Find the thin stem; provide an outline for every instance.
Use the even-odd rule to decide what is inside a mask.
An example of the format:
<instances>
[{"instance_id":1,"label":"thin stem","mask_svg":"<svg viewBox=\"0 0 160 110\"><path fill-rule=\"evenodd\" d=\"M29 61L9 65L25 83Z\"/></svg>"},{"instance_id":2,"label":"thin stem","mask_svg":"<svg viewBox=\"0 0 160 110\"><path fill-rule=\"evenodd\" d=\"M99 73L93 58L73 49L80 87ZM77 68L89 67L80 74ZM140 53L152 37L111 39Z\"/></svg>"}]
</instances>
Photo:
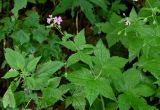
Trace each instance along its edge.
<instances>
[{"instance_id":1,"label":"thin stem","mask_svg":"<svg viewBox=\"0 0 160 110\"><path fill-rule=\"evenodd\" d=\"M78 17L79 12L77 10L76 21L76 28L77 34L79 30L78 25L78 19L79 15Z\"/></svg>"},{"instance_id":2,"label":"thin stem","mask_svg":"<svg viewBox=\"0 0 160 110\"><path fill-rule=\"evenodd\" d=\"M98 75L94 78L95 80L99 78L102 73L102 67Z\"/></svg>"},{"instance_id":3,"label":"thin stem","mask_svg":"<svg viewBox=\"0 0 160 110\"><path fill-rule=\"evenodd\" d=\"M32 99L31 97L30 99L27 103L25 107L26 108L27 108Z\"/></svg>"},{"instance_id":4,"label":"thin stem","mask_svg":"<svg viewBox=\"0 0 160 110\"><path fill-rule=\"evenodd\" d=\"M63 35L64 35L62 31L56 26L55 26L58 31Z\"/></svg>"},{"instance_id":5,"label":"thin stem","mask_svg":"<svg viewBox=\"0 0 160 110\"><path fill-rule=\"evenodd\" d=\"M100 98L102 103L102 110L105 110L105 106L104 101L102 96L100 94Z\"/></svg>"}]
</instances>

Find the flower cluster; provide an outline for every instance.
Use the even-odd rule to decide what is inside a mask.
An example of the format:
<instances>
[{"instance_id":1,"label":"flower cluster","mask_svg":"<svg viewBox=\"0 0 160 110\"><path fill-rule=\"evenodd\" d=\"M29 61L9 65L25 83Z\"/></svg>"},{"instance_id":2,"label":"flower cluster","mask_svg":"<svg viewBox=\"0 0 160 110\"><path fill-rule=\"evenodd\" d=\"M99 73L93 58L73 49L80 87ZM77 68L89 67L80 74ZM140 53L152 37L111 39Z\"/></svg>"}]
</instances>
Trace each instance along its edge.
<instances>
[{"instance_id":1,"label":"flower cluster","mask_svg":"<svg viewBox=\"0 0 160 110\"><path fill-rule=\"evenodd\" d=\"M48 19L47 17L47 23L49 24L53 24L51 25L55 24L60 25L63 20L62 19L60 16L56 17L58 16L54 17L51 15L50 14Z\"/></svg>"}]
</instances>

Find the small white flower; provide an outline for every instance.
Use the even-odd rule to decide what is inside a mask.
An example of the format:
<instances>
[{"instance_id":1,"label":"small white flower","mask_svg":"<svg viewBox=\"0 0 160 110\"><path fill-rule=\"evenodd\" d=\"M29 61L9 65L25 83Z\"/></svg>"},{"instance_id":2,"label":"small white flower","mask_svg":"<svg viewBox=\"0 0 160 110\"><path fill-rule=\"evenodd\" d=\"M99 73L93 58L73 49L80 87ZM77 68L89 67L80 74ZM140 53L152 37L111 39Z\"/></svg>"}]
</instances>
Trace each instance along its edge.
<instances>
[{"instance_id":1,"label":"small white flower","mask_svg":"<svg viewBox=\"0 0 160 110\"><path fill-rule=\"evenodd\" d=\"M138 0L133 0L133 2L138 2Z\"/></svg>"},{"instance_id":2,"label":"small white flower","mask_svg":"<svg viewBox=\"0 0 160 110\"><path fill-rule=\"evenodd\" d=\"M128 26L132 23L127 19L125 22L125 25Z\"/></svg>"}]
</instances>

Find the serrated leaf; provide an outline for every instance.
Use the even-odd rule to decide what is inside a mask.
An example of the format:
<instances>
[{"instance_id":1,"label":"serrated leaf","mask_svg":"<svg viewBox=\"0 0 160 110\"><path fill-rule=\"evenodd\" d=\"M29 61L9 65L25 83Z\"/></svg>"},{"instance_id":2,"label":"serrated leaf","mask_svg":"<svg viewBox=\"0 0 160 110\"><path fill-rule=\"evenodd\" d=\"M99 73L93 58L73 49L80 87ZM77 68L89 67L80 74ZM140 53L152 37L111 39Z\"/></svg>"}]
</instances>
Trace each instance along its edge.
<instances>
[{"instance_id":1,"label":"serrated leaf","mask_svg":"<svg viewBox=\"0 0 160 110\"><path fill-rule=\"evenodd\" d=\"M129 16L130 18L135 19L137 18L137 14L134 7L133 9L132 7L132 9Z\"/></svg>"},{"instance_id":2,"label":"serrated leaf","mask_svg":"<svg viewBox=\"0 0 160 110\"><path fill-rule=\"evenodd\" d=\"M130 108L130 103L129 105L128 100L125 94L122 94L118 96L118 105L120 110L129 110Z\"/></svg>"},{"instance_id":3,"label":"serrated leaf","mask_svg":"<svg viewBox=\"0 0 160 110\"><path fill-rule=\"evenodd\" d=\"M2 100L4 108L7 108L8 106L14 109L16 106L16 104L13 92L12 91L10 86L5 93Z\"/></svg>"},{"instance_id":4,"label":"serrated leaf","mask_svg":"<svg viewBox=\"0 0 160 110\"><path fill-rule=\"evenodd\" d=\"M3 77L5 79L11 78L15 77L19 75L19 72L15 70L10 70L12 71L8 71Z\"/></svg>"},{"instance_id":5,"label":"serrated leaf","mask_svg":"<svg viewBox=\"0 0 160 110\"><path fill-rule=\"evenodd\" d=\"M58 87L59 84L61 79L60 77L55 77L50 79L49 78L47 86L50 87L54 88Z\"/></svg>"},{"instance_id":6,"label":"serrated leaf","mask_svg":"<svg viewBox=\"0 0 160 110\"><path fill-rule=\"evenodd\" d=\"M141 72L133 68L131 69L130 69L126 71L123 73L124 79L125 84L124 87L126 90L132 90L136 85L140 83L141 79Z\"/></svg>"},{"instance_id":7,"label":"serrated leaf","mask_svg":"<svg viewBox=\"0 0 160 110\"><path fill-rule=\"evenodd\" d=\"M59 61L50 61L48 62L43 64L39 66L36 73L37 73L39 77L47 76L51 76L53 74L58 70L65 64Z\"/></svg>"},{"instance_id":8,"label":"serrated leaf","mask_svg":"<svg viewBox=\"0 0 160 110\"><path fill-rule=\"evenodd\" d=\"M85 0L79 0L79 4L82 11L90 22L92 23L90 24L94 24L96 21L95 14L94 16L93 9L93 5L89 2Z\"/></svg>"},{"instance_id":9,"label":"serrated leaf","mask_svg":"<svg viewBox=\"0 0 160 110\"><path fill-rule=\"evenodd\" d=\"M108 62L109 64L114 66L118 68L123 68L127 62L128 60L124 58L116 56L114 56L110 58L109 57Z\"/></svg>"},{"instance_id":10,"label":"serrated leaf","mask_svg":"<svg viewBox=\"0 0 160 110\"><path fill-rule=\"evenodd\" d=\"M147 104L147 103L143 98L139 98L139 97L129 92L126 93L119 96L119 101L118 101L120 109L121 110L129 110L130 106L131 107L135 110L147 110L145 109L150 110L155 110L155 107L153 107Z\"/></svg>"},{"instance_id":11,"label":"serrated leaf","mask_svg":"<svg viewBox=\"0 0 160 110\"><path fill-rule=\"evenodd\" d=\"M33 31L33 39L39 42L40 43L41 43L48 38L47 37L49 31L47 30L46 30L45 26L38 26L38 28L34 30Z\"/></svg>"},{"instance_id":12,"label":"serrated leaf","mask_svg":"<svg viewBox=\"0 0 160 110\"><path fill-rule=\"evenodd\" d=\"M18 52L11 50L13 49L7 48L5 50L5 58L8 64L14 69L19 69L23 70L23 69L25 65L25 58Z\"/></svg>"},{"instance_id":13,"label":"serrated leaf","mask_svg":"<svg viewBox=\"0 0 160 110\"><path fill-rule=\"evenodd\" d=\"M87 88L86 90L85 88L85 93L86 97L89 102L90 105L90 107L98 96L100 94L98 92L93 89L95 88Z\"/></svg>"},{"instance_id":14,"label":"serrated leaf","mask_svg":"<svg viewBox=\"0 0 160 110\"><path fill-rule=\"evenodd\" d=\"M25 8L27 4L27 0L14 0L14 8L11 10L15 17L16 18L18 18L18 11L23 8Z\"/></svg>"},{"instance_id":15,"label":"serrated leaf","mask_svg":"<svg viewBox=\"0 0 160 110\"><path fill-rule=\"evenodd\" d=\"M62 100L62 95L64 94L60 94L62 93L57 89L53 88L55 89L51 88L46 88L42 90L42 94L43 94L41 99L39 100L38 105L41 109L44 108L45 108L54 104L59 100Z\"/></svg>"},{"instance_id":16,"label":"serrated leaf","mask_svg":"<svg viewBox=\"0 0 160 110\"><path fill-rule=\"evenodd\" d=\"M72 54L68 59L67 62L67 66L69 66L73 64L78 62L80 59L79 58L79 54L78 53L74 53L76 54Z\"/></svg>"},{"instance_id":17,"label":"serrated leaf","mask_svg":"<svg viewBox=\"0 0 160 110\"><path fill-rule=\"evenodd\" d=\"M84 29L82 30L75 36L74 40L75 44L79 50L82 50L84 45L86 44L85 36Z\"/></svg>"},{"instance_id":18,"label":"serrated leaf","mask_svg":"<svg viewBox=\"0 0 160 110\"><path fill-rule=\"evenodd\" d=\"M52 14L55 15L65 12L66 10L71 8L73 3L74 3L75 0L68 0L70 1L66 0L61 0L60 2L56 7Z\"/></svg>"},{"instance_id":19,"label":"serrated leaf","mask_svg":"<svg viewBox=\"0 0 160 110\"><path fill-rule=\"evenodd\" d=\"M134 93L140 96L148 97L153 95L155 92L154 88L149 85L145 84L140 84L136 86L132 91Z\"/></svg>"},{"instance_id":20,"label":"serrated leaf","mask_svg":"<svg viewBox=\"0 0 160 110\"><path fill-rule=\"evenodd\" d=\"M80 110L85 110L86 101L84 96L84 92L83 91L79 91L80 87L77 91L76 89L72 96L68 97L67 98L65 101L66 106L70 106L68 105L73 104L71 105L75 108L73 109Z\"/></svg>"},{"instance_id":21,"label":"serrated leaf","mask_svg":"<svg viewBox=\"0 0 160 110\"><path fill-rule=\"evenodd\" d=\"M30 61L29 62L27 65L27 71L31 72L34 71L37 65L37 64L39 61L41 57L36 57L38 58L35 58Z\"/></svg>"},{"instance_id":22,"label":"serrated leaf","mask_svg":"<svg viewBox=\"0 0 160 110\"><path fill-rule=\"evenodd\" d=\"M123 75L120 69L116 67L108 62L107 64L103 65L102 70L102 75L106 77L109 77L112 81L114 85L115 89L118 89L116 90L120 92L124 91L124 84Z\"/></svg>"},{"instance_id":23,"label":"serrated leaf","mask_svg":"<svg viewBox=\"0 0 160 110\"><path fill-rule=\"evenodd\" d=\"M140 57L140 59L138 63L138 66L142 67L140 68L144 68L144 69L149 71L149 73L150 71L152 75L157 79L159 79L160 77L160 70L159 65L160 67L160 62L159 57L157 58L152 59L154 58L150 59L149 59L144 56Z\"/></svg>"},{"instance_id":24,"label":"serrated leaf","mask_svg":"<svg viewBox=\"0 0 160 110\"><path fill-rule=\"evenodd\" d=\"M99 40L96 46L94 53L97 58L98 58L101 63L101 65L105 64L110 57L110 53L109 52L102 42L103 41Z\"/></svg>"},{"instance_id":25,"label":"serrated leaf","mask_svg":"<svg viewBox=\"0 0 160 110\"><path fill-rule=\"evenodd\" d=\"M76 71L72 73L68 74L67 79L69 79L73 84L84 87L85 88L84 90L86 94L85 93L85 97L89 100L91 106L92 104L96 98L98 93L99 94L100 94L107 98L109 98L113 100L117 100L116 99L114 95L113 91L108 80L101 78L95 79L92 75L90 71L86 69L83 69Z\"/></svg>"},{"instance_id":26,"label":"serrated leaf","mask_svg":"<svg viewBox=\"0 0 160 110\"><path fill-rule=\"evenodd\" d=\"M94 4L99 6L100 7L105 11L107 11L107 4L109 4L108 1L102 0L88 0L93 3L94 3Z\"/></svg>"},{"instance_id":27,"label":"serrated leaf","mask_svg":"<svg viewBox=\"0 0 160 110\"><path fill-rule=\"evenodd\" d=\"M76 51L77 49L76 44L75 46L74 42L70 41L64 41L60 43L60 44L73 51Z\"/></svg>"},{"instance_id":28,"label":"serrated leaf","mask_svg":"<svg viewBox=\"0 0 160 110\"><path fill-rule=\"evenodd\" d=\"M38 27L39 25L39 16L37 12L35 11L27 11L26 13L27 17L25 18L24 22L23 26L24 24L24 27Z\"/></svg>"},{"instance_id":29,"label":"serrated leaf","mask_svg":"<svg viewBox=\"0 0 160 110\"><path fill-rule=\"evenodd\" d=\"M27 43L29 42L30 38L30 34L25 32L26 31L20 30L16 32L15 31L12 35L12 38L16 40L16 41L22 45L22 44Z\"/></svg>"},{"instance_id":30,"label":"serrated leaf","mask_svg":"<svg viewBox=\"0 0 160 110\"><path fill-rule=\"evenodd\" d=\"M79 59L83 62L89 65L90 66L92 66L92 60L91 56L83 53L79 51L78 53L79 55Z\"/></svg>"}]
</instances>

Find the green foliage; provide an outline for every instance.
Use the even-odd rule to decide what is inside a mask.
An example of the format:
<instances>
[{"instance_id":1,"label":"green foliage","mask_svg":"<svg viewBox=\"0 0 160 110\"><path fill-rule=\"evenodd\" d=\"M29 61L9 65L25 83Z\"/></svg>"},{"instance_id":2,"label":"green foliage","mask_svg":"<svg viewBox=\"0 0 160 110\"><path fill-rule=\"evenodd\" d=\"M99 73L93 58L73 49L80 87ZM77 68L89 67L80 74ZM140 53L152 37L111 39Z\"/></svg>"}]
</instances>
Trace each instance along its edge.
<instances>
[{"instance_id":1,"label":"green foliage","mask_svg":"<svg viewBox=\"0 0 160 110\"><path fill-rule=\"evenodd\" d=\"M12 9L12 13L13 13L15 18L18 18L18 11L23 8L25 8L27 4L27 0L14 0L14 8Z\"/></svg>"},{"instance_id":2,"label":"green foliage","mask_svg":"<svg viewBox=\"0 0 160 110\"><path fill-rule=\"evenodd\" d=\"M160 2L156 0L146 0L145 5L141 8L132 8L128 15L120 14L128 10L122 0L109 1L103 0L48 0L13 0L13 7L9 6L10 2L6 1L0 2L0 12L2 12L0 23L0 50L2 58L4 49L4 60L3 64L0 64L2 71L4 68L6 73L2 73L2 79L7 81L7 89L0 100L0 109L12 109L16 110L20 109L25 110L38 109L59 109L59 103L66 107L60 109L70 109L71 106L76 110L118 110L116 109L123 110L158 110L159 102L155 103L153 102L159 98L160 98L160 49L160 30L159 26L160 22ZM49 12L55 15L62 14L62 25L45 23ZM71 13L73 20L66 20L71 16L65 14ZM76 27L77 34L74 29L66 26L75 26ZM90 21L84 21L83 14ZM66 29L63 23L68 29L63 33L62 29ZM48 7L54 5L54 9L50 7ZM34 6L31 10L29 7ZM0 83L3 82L0 78ZM133 3L136 5L137 1ZM94 32L93 35L90 30Z\"/></svg>"},{"instance_id":3,"label":"green foliage","mask_svg":"<svg viewBox=\"0 0 160 110\"><path fill-rule=\"evenodd\" d=\"M103 11L105 11L106 12L108 7L107 5L109 4L108 1L102 0L71 0L69 1L65 0L61 0L59 4L58 4L53 12L54 15L56 15L64 12L69 9L71 9L72 13L71 11L72 16L74 16L74 10L76 7L80 7L81 11L85 14L86 17L93 25L96 21L96 15L94 13L94 9L92 8L99 6L97 7L101 7Z\"/></svg>"}]
</instances>

